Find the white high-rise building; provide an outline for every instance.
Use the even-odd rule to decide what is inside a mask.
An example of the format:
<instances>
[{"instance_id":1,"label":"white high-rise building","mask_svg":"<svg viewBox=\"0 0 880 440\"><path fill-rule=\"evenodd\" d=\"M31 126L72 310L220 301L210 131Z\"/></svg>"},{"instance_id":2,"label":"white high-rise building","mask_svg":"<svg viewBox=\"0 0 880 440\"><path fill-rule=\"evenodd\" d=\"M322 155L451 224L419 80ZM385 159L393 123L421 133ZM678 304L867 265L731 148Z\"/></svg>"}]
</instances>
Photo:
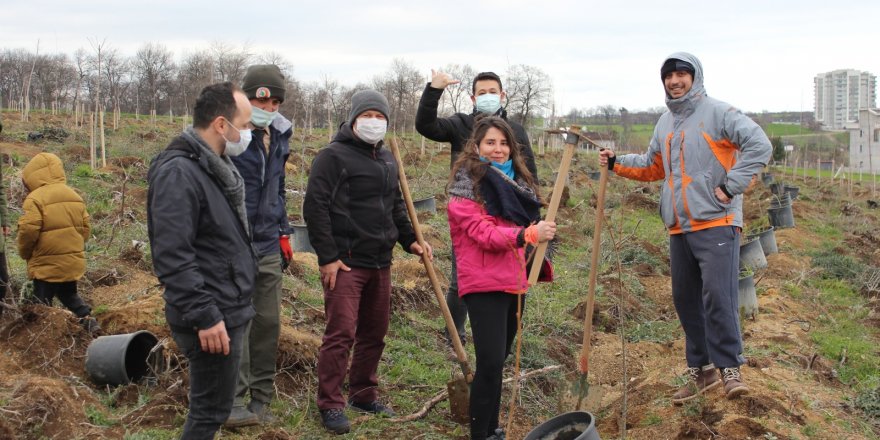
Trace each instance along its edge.
<instances>
[{"instance_id":1,"label":"white high-rise building","mask_svg":"<svg viewBox=\"0 0 880 440\"><path fill-rule=\"evenodd\" d=\"M845 129L858 121L860 109L876 107L876 76L870 73L849 69L842 69L817 75L814 80L815 92L815 103L814 110L815 120L827 129Z\"/></svg>"}]
</instances>

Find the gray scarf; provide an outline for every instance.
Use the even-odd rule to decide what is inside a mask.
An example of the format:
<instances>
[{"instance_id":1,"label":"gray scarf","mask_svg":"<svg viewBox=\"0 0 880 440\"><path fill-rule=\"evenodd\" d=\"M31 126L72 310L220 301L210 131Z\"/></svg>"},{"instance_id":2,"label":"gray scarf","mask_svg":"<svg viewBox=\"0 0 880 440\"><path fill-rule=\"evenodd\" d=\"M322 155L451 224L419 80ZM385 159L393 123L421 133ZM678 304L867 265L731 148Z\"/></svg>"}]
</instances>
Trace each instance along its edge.
<instances>
[{"instance_id":1,"label":"gray scarf","mask_svg":"<svg viewBox=\"0 0 880 440\"><path fill-rule=\"evenodd\" d=\"M250 229L248 225L248 220L245 202L245 189L243 179L235 166L227 155L219 156L209 147L202 137L198 135L192 127L188 127L183 131L183 136L191 143L197 145L201 151L200 156L205 158L210 172L214 175L230 205L235 210L246 233L250 236Z\"/></svg>"}]
</instances>

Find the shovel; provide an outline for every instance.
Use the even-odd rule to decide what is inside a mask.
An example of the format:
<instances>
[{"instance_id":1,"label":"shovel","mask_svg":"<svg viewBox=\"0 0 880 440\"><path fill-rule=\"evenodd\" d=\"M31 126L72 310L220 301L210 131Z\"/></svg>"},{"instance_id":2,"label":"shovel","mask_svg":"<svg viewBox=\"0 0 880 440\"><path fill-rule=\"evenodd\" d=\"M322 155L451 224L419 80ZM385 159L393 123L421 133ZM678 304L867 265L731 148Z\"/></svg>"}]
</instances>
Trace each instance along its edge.
<instances>
[{"instance_id":1,"label":"shovel","mask_svg":"<svg viewBox=\"0 0 880 440\"><path fill-rule=\"evenodd\" d=\"M580 376L576 385L578 398L575 410L580 410L583 401L589 393L589 384L588 380L592 327L592 319L594 308L595 291L598 272L598 264L601 242L601 233L604 221L605 191L608 178L608 167L600 167L600 176L596 210L589 280L585 311L583 339L578 365Z\"/></svg>"},{"instance_id":2,"label":"shovel","mask_svg":"<svg viewBox=\"0 0 880 440\"><path fill-rule=\"evenodd\" d=\"M466 425L470 421L469 406L469 384L473 379L473 374L469 365L467 355L464 350L448 307L433 265L425 251L421 257L434 291L447 327L448 332L459 364L462 370L462 376L455 375L447 384L451 415L455 421ZM417 241L422 248L426 249L425 243L410 192L396 138L392 138L390 144L391 150L398 165L400 186L407 209L416 237Z\"/></svg>"}]
</instances>

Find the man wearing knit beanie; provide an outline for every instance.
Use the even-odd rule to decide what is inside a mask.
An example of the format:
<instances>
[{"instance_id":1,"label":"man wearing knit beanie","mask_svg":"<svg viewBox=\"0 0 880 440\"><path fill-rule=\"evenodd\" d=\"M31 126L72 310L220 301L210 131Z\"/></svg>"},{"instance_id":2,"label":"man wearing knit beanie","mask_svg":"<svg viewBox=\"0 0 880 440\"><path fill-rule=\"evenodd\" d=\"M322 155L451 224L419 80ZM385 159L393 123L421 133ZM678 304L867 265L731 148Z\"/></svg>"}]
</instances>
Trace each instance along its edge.
<instances>
[{"instance_id":1,"label":"man wearing knit beanie","mask_svg":"<svg viewBox=\"0 0 880 440\"><path fill-rule=\"evenodd\" d=\"M390 320L390 269L394 244L398 243L408 252L421 255L423 250L416 240L399 188L397 164L393 156L382 144L390 115L388 102L382 94L372 90L357 92L352 98L352 109L347 123L342 124L330 145L320 151L312 163L303 208L310 241L317 255L324 293L326 327L318 357L318 385L317 402L324 428L338 434L349 432L350 425L344 410L348 405L353 411L391 415L395 412L378 400L378 365L385 346L384 339ZM347 375L350 382L346 400L341 389ZM431 255L429 246L424 251Z\"/></svg>"},{"instance_id":2,"label":"man wearing knit beanie","mask_svg":"<svg viewBox=\"0 0 880 440\"><path fill-rule=\"evenodd\" d=\"M289 263L292 253L289 237L291 232L286 211L285 188L285 167L289 154L289 140L293 131L293 124L277 111L285 98L286 84L284 76L277 65L250 65L243 79L242 88L249 100L252 112L248 128L252 130L252 139L246 150L231 159L244 180L248 222L252 229L253 244L259 260L259 266L252 298L256 314L245 334L235 401L229 417L224 425L228 427L240 427L261 423L270 424L276 421L268 407L275 394L274 381L280 325L280 300L283 270ZM245 400L249 393L250 401L245 407Z\"/></svg>"}]
</instances>

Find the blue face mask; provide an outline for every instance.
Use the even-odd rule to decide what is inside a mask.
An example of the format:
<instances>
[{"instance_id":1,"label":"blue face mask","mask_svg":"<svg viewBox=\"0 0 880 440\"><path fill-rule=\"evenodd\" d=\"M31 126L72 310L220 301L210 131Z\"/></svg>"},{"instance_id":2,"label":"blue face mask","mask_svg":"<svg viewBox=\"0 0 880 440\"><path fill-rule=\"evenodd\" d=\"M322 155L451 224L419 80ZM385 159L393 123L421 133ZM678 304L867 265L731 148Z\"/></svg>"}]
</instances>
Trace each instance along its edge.
<instances>
[{"instance_id":1,"label":"blue face mask","mask_svg":"<svg viewBox=\"0 0 880 440\"><path fill-rule=\"evenodd\" d=\"M251 121L255 127L266 128L274 119L278 114L278 112L268 112L256 106L252 106L252 112Z\"/></svg>"},{"instance_id":2,"label":"blue face mask","mask_svg":"<svg viewBox=\"0 0 880 440\"><path fill-rule=\"evenodd\" d=\"M512 180L515 180L515 175L512 162L512 158L503 163L499 163L492 161L490 161L486 158L481 156L480 160L484 162L489 162L491 165L500 170L508 177Z\"/></svg>"},{"instance_id":3,"label":"blue face mask","mask_svg":"<svg viewBox=\"0 0 880 440\"><path fill-rule=\"evenodd\" d=\"M496 113L501 107L500 102L500 95L491 93L487 93L482 95L477 96L475 100L475 107L478 112L491 115Z\"/></svg>"}]
</instances>

